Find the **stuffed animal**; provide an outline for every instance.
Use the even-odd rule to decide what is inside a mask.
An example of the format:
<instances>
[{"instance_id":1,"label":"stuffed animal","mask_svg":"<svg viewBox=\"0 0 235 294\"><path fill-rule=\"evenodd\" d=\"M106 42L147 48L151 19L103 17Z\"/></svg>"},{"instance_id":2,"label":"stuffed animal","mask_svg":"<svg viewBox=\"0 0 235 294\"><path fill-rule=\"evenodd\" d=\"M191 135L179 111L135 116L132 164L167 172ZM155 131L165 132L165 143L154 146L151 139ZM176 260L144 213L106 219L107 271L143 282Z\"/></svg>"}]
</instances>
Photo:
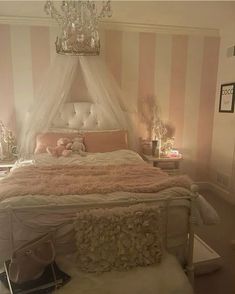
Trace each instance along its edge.
<instances>
[{"instance_id":1,"label":"stuffed animal","mask_svg":"<svg viewBox=\"0 0 235 294\"><path fill-rule=\"evenodd\" d=\"M67 138L61 138L57 141L57 145L56 147L52 147L48 146L47 149L46 149L49 154L55 157L59 157L61 156L68 157L72 152L72 150L70 148L70 144L72 143L71 139Z\"/></svg>"},{"instance_id":2,"label":"stuffed animal","mask_svg":"<svg viewBox=\"0 0 235 294\"><path fill-rule=\"evenodd\" d=\"M81 137L75 137L72 142L72 143L69 144L69 149L73 150L71 151L73 152L82 155L80 156L85 156L85 145L83 143L83 138Z\"/></svg>"}]
</instances>

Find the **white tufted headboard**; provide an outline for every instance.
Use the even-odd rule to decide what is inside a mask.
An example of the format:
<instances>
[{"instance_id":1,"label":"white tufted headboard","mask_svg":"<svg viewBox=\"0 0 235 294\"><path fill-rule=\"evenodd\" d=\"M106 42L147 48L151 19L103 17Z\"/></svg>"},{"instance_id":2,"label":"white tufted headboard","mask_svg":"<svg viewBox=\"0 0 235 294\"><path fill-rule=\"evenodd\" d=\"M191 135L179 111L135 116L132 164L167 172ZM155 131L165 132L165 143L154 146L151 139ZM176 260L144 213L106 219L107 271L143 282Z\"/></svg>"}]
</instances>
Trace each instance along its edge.
<instances>
[{"instance_id":1,"label":"white tufted headboard","mask_svg":"<svg viewBox=\"0 0 235 294\"><path fill-rule=\"evenodd\" d=\"M55 118L52 123L51 128L55 129L58 128L63 128L83 130L110 130L115 128L105 117L101 115L100 106L96 104L89 102L77 102L75 103L65 103L63 107Z\"/></svg>"}]
</instances>

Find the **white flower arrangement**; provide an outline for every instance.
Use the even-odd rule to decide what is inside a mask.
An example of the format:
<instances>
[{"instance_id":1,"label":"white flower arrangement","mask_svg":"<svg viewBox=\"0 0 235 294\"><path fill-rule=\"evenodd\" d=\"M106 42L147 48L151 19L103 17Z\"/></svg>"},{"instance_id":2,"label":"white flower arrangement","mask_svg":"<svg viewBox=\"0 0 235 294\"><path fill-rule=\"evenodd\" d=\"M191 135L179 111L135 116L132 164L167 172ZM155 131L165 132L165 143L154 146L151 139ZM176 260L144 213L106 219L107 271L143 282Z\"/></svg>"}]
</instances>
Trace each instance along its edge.
<instances>
[{"instance_id":1,"label":"white flower arrangement","mask_svg":"<svg viewBox=\"0 0 235 294\"><path fill-rule=\"evenodd\" d=\"M160 151L166 153L173 148L175 128L169 123L164 122L161 118L160 108L156 102L155 98L151 96L149 96L142 100L141 119L145 126L146 126L148 133L148 139L152 141L153 140L158 140L158 147Z\"/></svg>"},{"instance_id":2,"label":"white flower arrangement","mask_svg":"<svg viewBox=\"0 0 235 294\"><path fill-rule=\"evenodd\" d=\"M16 155L16 139L12 131L5 126L1 120L0 123L0 160L4 160L13 159Z\"/></svg>"}]
</instances>

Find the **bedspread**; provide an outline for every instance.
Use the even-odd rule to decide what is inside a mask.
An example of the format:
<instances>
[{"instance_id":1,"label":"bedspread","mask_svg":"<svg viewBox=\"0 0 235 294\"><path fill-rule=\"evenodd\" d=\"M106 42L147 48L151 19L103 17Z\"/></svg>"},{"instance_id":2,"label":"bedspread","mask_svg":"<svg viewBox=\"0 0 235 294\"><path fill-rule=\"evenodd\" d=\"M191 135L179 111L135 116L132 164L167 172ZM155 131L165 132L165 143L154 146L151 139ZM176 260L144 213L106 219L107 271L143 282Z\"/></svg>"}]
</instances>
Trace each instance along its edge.
<instances>
[{"instance_id":1,"label":"bedspread","mask_svg":"<svg viewBox=\"0 0 235 294\"><path fill-rule=\"evenodd\" d=\"M7 177L1 181L0 190L0 200L18 196L29 195L73 195L99 193L105 194L117 191L140 193L151 193L160 191L172 187L177 187L190 188L191 180L186 176L180 176L170 177L159 169L150 166L146 164L129 164L125 165L91 166L84 166L72 165L68 166L62 165L40 166L24 166L15 170Z\"/></svg>"},{"instance_id":2,"label":"bedspread","mask_svg":"<svg viewBox=\"0 0 235 294\"><path fill-rule=\"evenodd\" d=\"M73 155L67 158L63 157L57 158L52 157L47 154L42 154L18 161L7 178L1 179L0 188L0 223L1 227L0 238L0 262L11 257L11 236L9 232L13 231L15 247L21 246L27 241L38 237L45 233L55 231L55 244L57 252L62 254L72 252L75 248L73 221L80 207L86 206L99 207L106 207L106 205L117 206L119 202L126 202L133 204L147 200L178 199L171 202L171 208L169 212L168 247L184 261L184 250L185 232L187 232L188 208L191 202L181 198L189 198L192 194L189 189L190 183L189 178L183 176L170 178L158 169L151 167L141 159L138 154L129 150L121 150L113 152L92 154L84 156ZM202 196L198 195L196 202L196 219L198 223L211 224L218 222L218 215ZM110 187L111 181L118 180L114 192ZM86 178L86 184L80 192L77 187ZM47 168L46 176L41 175L39 171L44 174ZM104 193L104 188L111 192ZM141 192L135 192L141 187ZM73 184L69 183L73 177ZM131 181L133 186L128 186ZM11 215L11 222L8 220ZM129 168L130 164L134 167Z\"/></svg>"}]
</instances>

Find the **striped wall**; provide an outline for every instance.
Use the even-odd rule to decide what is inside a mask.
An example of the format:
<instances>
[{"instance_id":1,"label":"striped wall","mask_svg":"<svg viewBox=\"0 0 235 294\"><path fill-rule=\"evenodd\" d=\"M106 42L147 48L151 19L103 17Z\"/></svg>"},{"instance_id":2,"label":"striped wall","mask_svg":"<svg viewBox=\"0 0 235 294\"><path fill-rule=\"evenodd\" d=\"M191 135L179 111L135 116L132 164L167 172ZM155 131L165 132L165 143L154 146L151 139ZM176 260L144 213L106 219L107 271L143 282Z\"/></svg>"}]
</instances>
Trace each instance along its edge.
<instances>
[{"instance_id":1,"label":"striped wall","mask_svg":"<svg viewBox=\"0 0 235 294\"><path fill-rule=\"evenodd\" d=\"M213 124L213 117L218 60L219 42L218 37L207 37L195 35L174 35L164 34L106 30L101 33L102 50L101 55L123 91L125 98L128 102L129 109L138 109L140 114L145 99L155 99L160 106L163 120L171 122L176 127L175 144L184 154L184 169L194 177L201 174L201 171L209 166ZM39 84L55 53L53 47L56 34L55 28L0 25L0 39L5 41L0 43L0 118L18 131L27 108L33 100ZM145 125L138 120L136 124L139 137L147 137ZM73 85L73 96L79 90L79 86Z\"/></svg>"},{"instance_id":2,"label":"striped wall","mask_svg":"<svg viewBox=\"0 0 235 294\"><path fill-rule=\"evenodd\" d=\"M0 61L0 119L8 123L9 127L15 129L16 126L15 119L14 91L13 68L13 64L12 55L10 49L12 47L11 40L11 31L9 26L5 25L0 25L0 37L2 40L0 43L0 52L1 56Z\"/></svg>"}]
</instances>

